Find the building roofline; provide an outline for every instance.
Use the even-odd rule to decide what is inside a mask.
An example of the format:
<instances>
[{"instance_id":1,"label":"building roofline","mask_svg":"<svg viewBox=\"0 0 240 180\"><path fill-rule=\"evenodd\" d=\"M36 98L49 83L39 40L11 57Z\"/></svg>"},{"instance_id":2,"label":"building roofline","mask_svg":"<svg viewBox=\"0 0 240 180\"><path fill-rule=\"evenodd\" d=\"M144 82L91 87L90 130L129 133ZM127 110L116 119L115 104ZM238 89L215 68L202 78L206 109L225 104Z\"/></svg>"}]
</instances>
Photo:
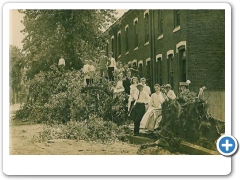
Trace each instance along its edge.
<instances>
[{"instance_id":1,"label":"building roofline","mask_svg":"<svg viewBox=\"0 0 240 180\"><path fill-rule=\"evenodd\" d=\"M130 9L130 10L127 11L119 18L105 31L104 30L103 34L107 34L112 28L121 23L121 22L126 16L132 12L134 11Z\"/></svg>"}]
</instances>

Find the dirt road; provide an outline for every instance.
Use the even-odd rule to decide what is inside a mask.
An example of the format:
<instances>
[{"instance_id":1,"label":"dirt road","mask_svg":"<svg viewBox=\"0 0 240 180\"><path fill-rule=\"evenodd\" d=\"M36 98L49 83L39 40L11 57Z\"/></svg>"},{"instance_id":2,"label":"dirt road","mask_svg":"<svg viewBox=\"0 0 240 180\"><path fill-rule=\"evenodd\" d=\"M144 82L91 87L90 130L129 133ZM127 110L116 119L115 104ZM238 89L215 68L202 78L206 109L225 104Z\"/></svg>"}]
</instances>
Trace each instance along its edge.
<instances>
[{"instance_id":1,"label":"dirt road","mask_svg":"<svg viewBox=\"0 0 240 180\"><path fill-rule=\"evenodd\" d=\"M82 141L84 140L79 141L63 139L54 140L50 141L45 140L45 142L39 143L33 142L33 137L38 135L43 129L43 125L22 125L20 126L10 126L10 154L15 155L79 155L132 155L137 154L138 145L134 145L121 142L118 142L114 144L109 145L98 143L90 142Z\"/></svg>"},{"instance_id":2,"label":"dirt road","mask_svg":"<svg viewBox=\"0 0 240 180\"><path fill-rule=\"evenodd\" d=\"M81 140L80 141L64 139L60 139L49 141L46 138L45 142L38 143L33 141L33 136L38 137L39 133L43 131L43 125L36 124L24 125L13 125L10 121L10 139L9 141L10 147L9 151L11 155L133 155L137 154L138 145L129 144L122 142L118 142L114 144L109 145L100 143L92 142L88 142ZM16 111L21 107L18 103L14 105L10 106L10 118L12 118Z\"/></svg>"}]
</instances>

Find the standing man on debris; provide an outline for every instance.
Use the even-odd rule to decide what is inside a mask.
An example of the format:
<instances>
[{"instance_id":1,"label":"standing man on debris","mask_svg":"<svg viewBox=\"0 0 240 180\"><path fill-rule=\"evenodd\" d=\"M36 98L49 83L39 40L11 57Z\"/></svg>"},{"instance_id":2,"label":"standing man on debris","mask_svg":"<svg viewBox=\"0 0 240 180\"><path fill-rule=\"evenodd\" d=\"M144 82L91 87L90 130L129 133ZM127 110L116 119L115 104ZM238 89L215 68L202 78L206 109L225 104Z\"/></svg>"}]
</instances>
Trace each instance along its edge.
<instances>
[{"instance_id":1,"label":"standing man on debris","mask_svg":"<svg viewBox=\"0 0 240 180\"><path fill-rule=\"evenodd\" d=\"M109 52L109 61L108 72L108 76L110 81L114 81L114 75L113 74L116 68L116 62L114 58L113 57L113 52Z\"/></svg>"},{"instance_id":2,"label":"standing man on debris","mask_svg":"<svg viewBox=\"0 0 240 180\"><path fill-rule=\"evenodd\" d=\"M64 70L65 65L65 61L63 57L62 55L58 62L59 69L62 71L63 70Z\"/></svg>"},{"instance_id":3,"label":"standing man on debris","mask_svg":"<svg viewBox=\"0 0 240 180\"><path fill-rule=\"evenodd\" d=\"M105 50L101 50L100 52L100 56L98 64L99 64L100 74L101 78L106 78L107 76L107 68L108 58L105 54Z\"/></svg>"}]
</instances>

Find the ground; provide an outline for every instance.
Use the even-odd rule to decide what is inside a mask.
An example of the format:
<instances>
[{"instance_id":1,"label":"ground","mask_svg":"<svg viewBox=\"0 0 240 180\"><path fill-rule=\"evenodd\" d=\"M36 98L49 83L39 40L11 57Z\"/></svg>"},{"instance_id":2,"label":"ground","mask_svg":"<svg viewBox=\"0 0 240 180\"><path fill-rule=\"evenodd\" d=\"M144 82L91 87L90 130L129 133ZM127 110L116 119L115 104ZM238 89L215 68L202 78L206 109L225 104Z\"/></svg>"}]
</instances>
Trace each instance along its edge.
<instances>
[{"instance_id":1,"label":"ground","mask_svg":"<svg viewBox=\"0 0 240 180\"><path fill-rule=\"evenodd\" d=\"M92 142L87 142L82 140L78 141L74 140L62 139L53 140L51 141L45 140L45 142L39 143L33 142L33 137L39 135L37 134L43 130L43 125L39 124L18 125L14 125L10 123L10 154L13 155L115 155L113 154L120 155L136 155L139 145L129 144L122 142L117 142L113 144L108 144L110 145L100 143ZM19 105L14 105L10 107L10 116L11 118L19 107Z\"/></svg>"},{"instance_id":2,"label":"ground","mask_svg":"<svg viewBox=\"0 0 240 180\"><path fill-rule=\"evenodd\" d=\"M33 136L39 135L37 134L42 130L43 126L41 125L22 125L18 126L10 126L10 154L13 155L111 155L116 154L116 155L120 154L125 155L133 155L137 154L138 145L129 144L121 142L117 142L113 144L108 145L99 143L92 142L88 142L81 140L81 141L62 139L47 141L40 143L33 142Z\"/></svg>"},{"instance_id":3,"label":"ground","mask_svg":"<svg viewBox=\"0 0 240 180\"><path fill-rule=\"evenodd\" d=\"M174 154L161 147L147 147L149 148L139 150L140 144L134 144L118 141L112 144L105 144L97 142L89 142L82 140L56 139L50 140L44 139L40 142L36 141L37 137L39 137L39 133L43 132L44 124L28 124L24 122L17 123L11 119L20 107L19 103L14 105L10 106L10 133L9 150L10 155L135 155L139 154L144 155L167 155ZM132 136L131 140L135 142L135 143L140 140L143 144L146 139L145 137L136 137ZM144 129L141 129L140 133L144 133ZM133 125L129 128L133 129ZM149 141L149 139L146 140Z\"/></svg>"}]
</instances>

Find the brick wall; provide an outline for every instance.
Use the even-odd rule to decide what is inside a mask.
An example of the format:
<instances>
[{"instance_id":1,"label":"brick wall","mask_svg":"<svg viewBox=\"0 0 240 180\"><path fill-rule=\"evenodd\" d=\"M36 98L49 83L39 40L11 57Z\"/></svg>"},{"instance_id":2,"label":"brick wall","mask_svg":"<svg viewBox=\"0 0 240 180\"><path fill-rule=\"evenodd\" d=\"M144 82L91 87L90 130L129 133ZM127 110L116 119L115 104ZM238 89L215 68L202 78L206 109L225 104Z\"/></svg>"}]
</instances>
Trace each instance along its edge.
<instances>
[{"instance_id":1,"label":"brick wall","mask_svg":"<svg viewBox=\"0 0 240 180\"><path fill-rule=\"evenodd\" d=\"M179 53L176 52L176 45L180 42L186 41L186 61L187 75L186 79L191 79L191 90L198 91L199 87L204 85L213 90L224 91L225 70L225 48L224 35L225 31L224 18L224 11L218 10L180 10L180 29L174 33L174 10L162 10L163 24L163 37L159 39L158 26L158 10L149 10L149 19L153 18L152 24L149 28L150 35L151 38L149 44L145 45L145 27L144 14L145 10L133 10L128 13L121 21L120 23L113 26L110 32L110 37L114 34L115 59L125 63L135 59L138 61L143 60L143 76L146 76L146 59L151 57L151 85L158 83L169 84L168 71L168 61L167 53L169 50L173 50L173 57L171 61L171 64L173 72L172 85L174 90L178 93L178 85L181 80L179 62ZM138 18L137 30L138 34L138 49L134 51L134 18ZM118 59L117 50L117 32L121 29L121 57ZM127 24L129 28L129 53L126 55L125 28ZM160 67L156 68L160 63L156 63L156 54L162 54L161 66L162 65L162 80L160 83ZM111 39L109 39L109 50L111 50Z\"/></svg>"},{"instance_id":2,"label":"brick wall","mask_svg":"<svg viewBox=\"0 0 240 180\"><path fill-rule=\"evenodd\" d=\"M200 87L204 85L211 91L225 91L225 19L225 15L224 10L196 10L194 11L188 11L187 16L187 66L187 76L192 82L191 86L193 90L197 90Z\"/></svg>"}]
</instances>

